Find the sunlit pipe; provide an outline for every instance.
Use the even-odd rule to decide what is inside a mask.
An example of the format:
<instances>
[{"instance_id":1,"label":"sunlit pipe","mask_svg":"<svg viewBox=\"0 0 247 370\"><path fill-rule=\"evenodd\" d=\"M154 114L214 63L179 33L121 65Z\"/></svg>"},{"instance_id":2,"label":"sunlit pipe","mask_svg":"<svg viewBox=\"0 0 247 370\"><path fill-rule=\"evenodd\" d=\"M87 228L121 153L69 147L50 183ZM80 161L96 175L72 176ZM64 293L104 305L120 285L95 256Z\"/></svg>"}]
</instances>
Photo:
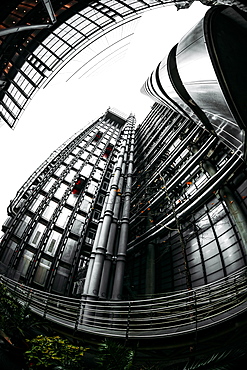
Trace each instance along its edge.
<instances>
[{"instance_id":1,"label":"sunlit pipe","mask_svg":"<svg viewBox=\"0 0 247 370\"><path fill-rule=\"evenodd\" d=\"M43 3L47 11L52 23L54 24L57 21L56 18L52 5L50 0L42 0Z\"/></svg>"},{"instance_id":2,"label":"sunlit pipe","mask_svg":"<svg viewBox=\"0 0 247 370\"><path fill-rule=\"evenodd\" d=\"M132 180L133 168L134 154L133 156L134 148L134 137L132 132L132 134L129 161L127 176L127 182L125 192L124 204L123 209L121 224L119 241L117 255L116 269L113 286L112 299L116 300L117 299L121 299L122 295L123 284L125 264L127 249L129 222L130 211L131 195Z\"/></svg>"},{"instance_id":3,"label":"sunlit pipe","mask_svg":"<svg viewBox=\"0 0 247 370\"><path fill-rule=\"evenodd\" d=\"M122 169L122 165L126 146L126 139L122 142L122 146L119 153L117 165L115 169L115 174L112 180L111 186L108 199L103 217L102 225L101 230L98 241L95 251L95 258L93 264L90 280L88 285L87 294L93 297L98 297L98 295L103 265L105 257L106 248L110 230L117 193L118 186L121 173Z\"/></svg>"},{"instance_id":4,"label":"sunlit pipe","mask_svg":"<svg viewBox=\"0 0 247 370\"><path fill-rule=\"evenodd\" d=\"M117 231L119 214L121 202L121 197L119 194L116 198L115 203L113 214L112 222L110 228L109 235L107 243L105 259L103 265L103 267L101 279L99 291L99 297L104 299L107 297L108 285L110 277L110 274L112 266L112 258L114 253L114 249ZM122 193L123 183L123 179L124 171L123 171L120 178L118 188ZM126 158L126 154L125 152L125 156Z\"/></svg>"},{"instance_id":5,"label":"sunlit pipe","mask_svg":"<svg viewBox=\"0 0 247 370\"><path fill-rule=\"evenodd\" d=\"M51 24L42 24L38 25L21 25L16 27L12 27L7 29L0 30L0 37L3 36L10 35L8 34L16 33L24 31L32 30L37 29L41 29L50 28L51 26Z\"/></svg>"}]
</instances>

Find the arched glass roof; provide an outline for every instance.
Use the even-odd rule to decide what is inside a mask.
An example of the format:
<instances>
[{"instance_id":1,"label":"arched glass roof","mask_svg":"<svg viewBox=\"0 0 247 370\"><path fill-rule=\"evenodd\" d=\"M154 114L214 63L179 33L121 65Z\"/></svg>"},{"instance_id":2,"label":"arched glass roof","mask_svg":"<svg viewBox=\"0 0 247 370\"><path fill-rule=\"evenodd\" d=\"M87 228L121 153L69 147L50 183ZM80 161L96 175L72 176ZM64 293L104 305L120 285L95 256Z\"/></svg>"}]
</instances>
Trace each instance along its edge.
<instances>
[{"instance_id":1,"label":"arched glass roof","mask_svg":"<svg viewBox=\"0 0 247 370\"><path fill-rule=\"evenodd\" d=\"M44 83L48 81L75 56L83 52L85 56L82 66L87 67L83 73L87 73L92 67L97 68L98 63L102 63L113 54L118 55L126 48L128 41L124 44L123 39L128 40L132 35L135 24L141 13L155 7L175 4L173 0L124 0L86 1L74 0L70 1L44 0L40 1L34 0L12 1L11 6L7 0L2 2L3 12L0 12L0 37L1 47L0 70L0 117L1 123L7 123L10 127L14 128L24 108L32 96ZM175 3L187 6L191 1L179 1ZM96 46L94 53L90 53L88 47L92 45ZM103 43L102 35L107 35L108 44Z\"/></svg>"}]
</instances>

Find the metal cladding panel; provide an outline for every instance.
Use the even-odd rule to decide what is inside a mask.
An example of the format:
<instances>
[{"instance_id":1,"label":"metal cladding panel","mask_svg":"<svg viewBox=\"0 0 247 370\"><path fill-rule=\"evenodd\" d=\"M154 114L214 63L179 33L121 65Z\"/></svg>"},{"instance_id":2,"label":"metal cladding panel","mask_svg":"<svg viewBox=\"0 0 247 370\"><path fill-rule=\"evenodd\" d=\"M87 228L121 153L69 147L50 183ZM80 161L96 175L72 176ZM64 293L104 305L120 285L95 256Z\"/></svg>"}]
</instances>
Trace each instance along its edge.
<instances>
[{"instance_id":1,"label":"metal cladding panel","mask_svg":"<svg viewBox=\"0 0 247 370\"><path fill-rule=\"evenodd\" d=\"M166 102L164 95L160 89L160 87L157 82L156 73L157 75L157 70L155 71L153 71L150 77L147 81L147 84L149 88L148 92L150 96L150 92L151 93L153 98L156 98L157 102L162 103ZM157 68L158 70L158 67Z\"/></svg>"},{"instance_id":2,"label":"metal cladding panel","mask_svg":"<svg viewBox=\"0 0 247 370\"><path fill-rule=\"evenodd\" d=\"M220 139L228 146L233 149L243 152L244 137L233 112L228 103L229 100L226 95L226 89L222 88L223 84L219 81L219 74L216 69L215 62L212 58L212 47L207 40L209 38L207 32L213 37L209 24L206 20L213 10L210 10L204 18L182 38L178 45L176 57L177 65L180 77L185 88L195 102L202 110L209 120ZM221 71L221 66L218 62L217 68ZM220 42L224 44L224 39ZM236 39L234 43L239 43ZM213 57L217 60L217 55ZM236 68L233 63L232 68Z\"/></svg>"},{"instance_id":3,"label":"metal cladding panel","mask_svg":"<svg viewBox=\"0 0 247 370\"><path fill-rule=\"evenodd\" d=\"M155 72L152 72L151 76L147 80L143 86L141 90L142 93L147 95L151 97L152 99L161 104L164 104L165 101L162 92L161 93L160 88L158 85L155 76L154 78Z\"/></svg>"},{"instance_id":4,"label":"metal cladding panel","mask_svg":"<svg viewBox=\"0 0 247 370\"><path fill-rule=\"evenodd\" d=\"M204 110L220 116L225 119L235 122L234 118L227 104L219 84L206 47L203 28L204 18L188 33L180 41L177 48L177 54L176 56L179 73L186 89L198 105Z\"/></svg>"},{"instance_id":5,"label":"metal cladding panel","mask_svg":"<svg viewBox=\"0 0 247 370\"><path fill-rule=\"evenodd\" d=\"M214 134L213 128L212 127L203 111L201 110L192 98L188 93L188 92L185 88L182 82L178 71L176 57L177 45L175 45L171 50L170 52L167 60L168 64L168 73L173 86L177 93L185 103L189 106L191 110L190 116L195 122L199 118L208 130L210 133Z\"/></svg>"},{"instance_id":6,"label":"metal cladding panel","mask_svg":"<svg viewBox=\"0 0 247 370\"><path fill-rule=\"evenodd\" d=\"M185 112L189 115L192 113L192 115L194 115L190 108L184 102L179 96L175 90L170 80L170 79L167 68L167 57L165 57L162 61L158 70L158 78L162 87L164 91L173 102Z\"/></svg>"},{"instance_id":7,"label":"metal cladding panel","mask_svg":"<svg viewBox=\"0 0 247 370\"><path fill-rule=\"evenodd\" d=\"M207 46L219 83L230 108L236 120L240 127L246 130L246 122L247 116L246 99L247 73L246 75L247 52L246 44L247 32L247 14L235 8L222 6L210 9L206 14L204 20L204 33Z\"/></svg>"}]
</instances>

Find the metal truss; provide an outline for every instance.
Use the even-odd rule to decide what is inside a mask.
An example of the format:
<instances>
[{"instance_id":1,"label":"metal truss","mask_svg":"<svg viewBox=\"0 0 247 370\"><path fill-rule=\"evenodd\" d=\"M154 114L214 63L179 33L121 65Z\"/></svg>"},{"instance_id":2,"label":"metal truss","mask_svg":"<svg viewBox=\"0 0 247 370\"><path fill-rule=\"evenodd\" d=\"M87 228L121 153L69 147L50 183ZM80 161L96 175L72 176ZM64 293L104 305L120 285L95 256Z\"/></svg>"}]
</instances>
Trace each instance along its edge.
<instances>
[{"instance_id":1,"label":"metal truss","mask_svg":"<svg viewBox=\"0 0 247 370\"><path fill-rule=\"evenodd\" d=\"M46 319L76 332L82 332L102 336L108 336L118 338L135 339L171 337L190 333L217 325L237 316L247 310L246 266L232 275L202 287L171 293L164 294L160 297L150 299L131 301L97 301L82 297L78 299L51 294L26 286L0 275L0 281L8 287L21 303L27 303L32 312Z\"/></svg>"},{"instance_id":2,"label":"metal truss","mask_svg":"<svg viewBox=\"0 0 247 370\"><path fill-rule=\"evenodd\" d=\"M0 118L12 128L14 128L24 108L38 89L46 83L73 58L105 35L109 34L118 29L122 30L138 19L142 13L154 8L181 3L177 1L169 0L126 1L114 0L94 1L88 2L86 7L83 2L72 1L68 5L55 1L51 2L42 0L46 8L46 14L42 13L39 2L25 5L25 17L13 9L15 27L11 27L11 16L2 21L3 25L8 24L0 36L2 40L2 56L0 62L1 86L0 95ZM44 24L33 25L29 22L29 15L35 18L39 23L42 15ZM15 32L15 45L13 45L10 36L10 32ZM116 40L119 36L115 36L115 40L111 40L113 45ZM86 64L91 57L90 56L84 60ZM48 11L49 17L44 23ZM101 53L103 49L99 49L97 53ZM110 48L108 53L112 52Z\"/></svg>"}]
</instances>

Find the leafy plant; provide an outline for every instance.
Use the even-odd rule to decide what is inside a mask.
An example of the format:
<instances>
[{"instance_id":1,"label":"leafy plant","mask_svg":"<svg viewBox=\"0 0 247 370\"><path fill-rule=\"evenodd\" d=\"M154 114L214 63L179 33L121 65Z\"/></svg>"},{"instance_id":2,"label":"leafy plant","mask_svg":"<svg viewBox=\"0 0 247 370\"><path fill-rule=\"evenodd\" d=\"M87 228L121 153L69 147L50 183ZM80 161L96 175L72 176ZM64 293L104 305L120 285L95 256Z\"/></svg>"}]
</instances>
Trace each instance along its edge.
<instances>
[{"instance_id":1,"label":"leafy plant","mask_svg":"<svg viewBox=\"0 0 247 370\"><path fill-rule=\"evenodd\" d=\"M2 284L0 284L0 327L5 334L9 337L14 344L19 344L19 342L23 341L25 337L25 332L31 328L34 323L30 317L30 311L27 305L21 305L16 298L11 295L6 287Z\"/></svg>"},{"instance_id":2,"label":"leafy plant","mask_svg":"<svg viewBox=\"0 0 247 370\"><path fill-rule=\"evenodd\" d=\"M116 341L108 339L105 339L104 343L100 344L99 351L96 361L98 365L98 368L101 368L105 370L127 370L132 368L135 352L134 350L127 348L121 344Z\"/></svg>"},{"instance_id":3,"label":"leafy plant","mask_svg":"<svg viewBox=\"0 0 247 370\"><path fill-rule=\"evenodd\" d=\"M63 339L59 336L49 337L40 335L35 338L27 341L31 346L30 350L25 352L25 356L29 365L30 369L36 370L44 368L54 368L63 370L64 369L74 370L75 369L82 369L83 363L83 358L84 352L89 348L85 348L72 345L67 339Z\"/></svg>"},{"instance_id":4,"label":"leafy plant","mask_svg":"<svg viewBox=\"0 0 247 370\"><path fill-rule=\"evenodd\" d=\"M214 353L210 356L206 358L196 360L192 363L187 363L183 369L184 370L193 370L197 369L208 370L231 370L241 368L240 364L246 362L246 347L244 348L234 348L221 352Z\"/></svg>"}]
</instances>

